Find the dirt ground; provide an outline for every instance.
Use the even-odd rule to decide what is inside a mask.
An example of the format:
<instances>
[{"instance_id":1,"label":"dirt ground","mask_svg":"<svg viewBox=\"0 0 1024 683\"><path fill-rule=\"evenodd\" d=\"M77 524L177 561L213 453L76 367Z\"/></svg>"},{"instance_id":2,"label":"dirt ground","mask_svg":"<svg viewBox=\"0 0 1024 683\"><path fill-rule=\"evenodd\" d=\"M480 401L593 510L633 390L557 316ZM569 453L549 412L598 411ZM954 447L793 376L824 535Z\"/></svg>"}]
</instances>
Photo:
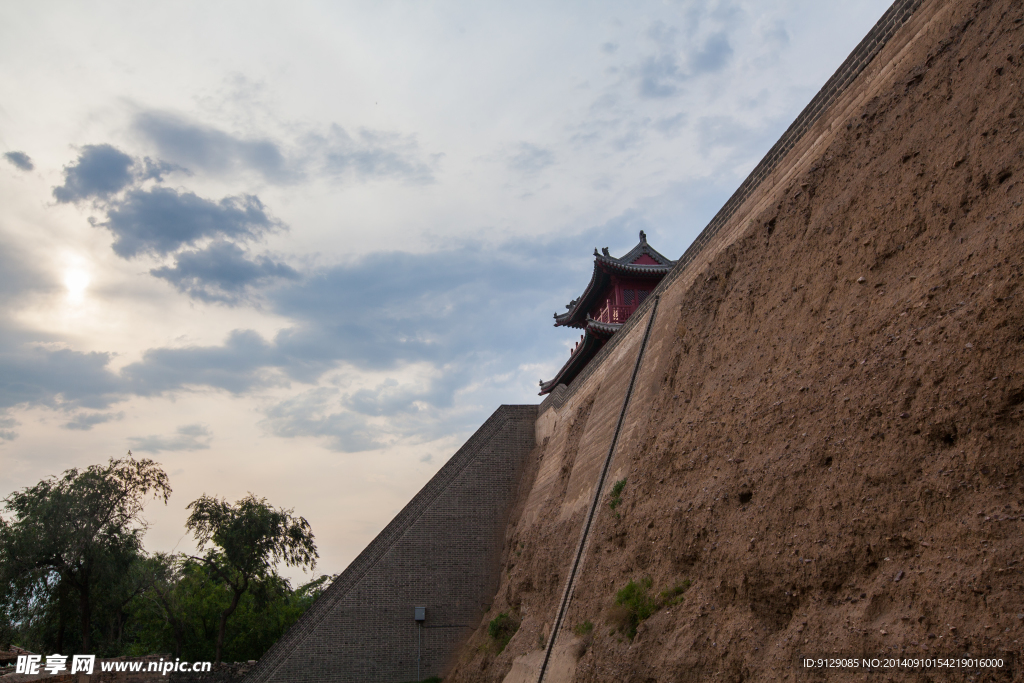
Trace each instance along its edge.
<instances>
[{"instance_id":1,"label":"dirt ground","mask_svg":"<svg viewBox=\"0 0 1024 683\"><path fill-rule=\"evenodd\" d=\"M807 674L793 664L799 655L837 653L918 656L996 654L1017 657L1016 681L1024 679L1024 295L1024 247L1024 3L1012 0L954 2L944 39L923 47L892 78L892 86L846 122L825 154L696 279L678 306L658 312L675 320L671 351L644 361L656 364L658 384L644 405L638 447L625 455L629 476L616 511L602 503L585 568L563 630L575 658L574 681L969 680L966 673ZM473 635L446 681L503 681L516 660L541 651L551 625L527 622L499 656L485 629L499 612L526 614L557 603L577 536L565 536L570 524L553 516L536 524L514 520L500 590L481 630ZM623 614L613 603L618 589L649 576L652 596L690 580L679 604L662 607L642 623L632 641L622 633ZM593 631L575 638L569 630L590 621Z\"/></svg>"}]
</instances>

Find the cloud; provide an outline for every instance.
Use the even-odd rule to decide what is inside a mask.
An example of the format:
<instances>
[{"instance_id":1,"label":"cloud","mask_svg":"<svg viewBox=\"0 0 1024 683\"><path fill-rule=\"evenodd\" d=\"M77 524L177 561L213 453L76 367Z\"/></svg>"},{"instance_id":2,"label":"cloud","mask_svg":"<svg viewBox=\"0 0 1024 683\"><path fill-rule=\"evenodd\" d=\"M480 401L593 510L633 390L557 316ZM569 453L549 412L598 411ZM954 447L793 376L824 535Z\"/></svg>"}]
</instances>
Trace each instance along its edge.
<instances>
[{"instance_id":1,"label":"cloud","mask_svg":"<svg viewBox=\"0 0 1024 683\"><path fill-rule=\"evenodd\" d=\"M658 119L653 123L653 127L660 132L667 136L671 136L679 132L688 121L687 115L683 112L679 112L674 115Z\"/></svg>"},{"instance_id":2,"label":"cloud","mask_svg":"<svg viewBox=\"0 0 1024 683\"><path fill-rule=\"evenodd\" d=\"M138 188L130 190L122 201L117 202L107 211L107 221L96 224L109 229L115 236L113 250L123 258L130 258L145 252L164 255L205 238L257 239L267 232L284 227L279 222L271 218L258 197L251 195L226 197L216 202L202 198L191 192L184 192L162 187L155 187L148 190Z\"/></svg>"},{"instance_id":3,"label":"cloud","mask_svg":"<svg viewBox=\"0 0 1024 683\"><path fill-rule=\"evenodd\" d=\"M430 441L450 434L453 429L471 430L481 419L474 405L468 409L455 407L454 396L476 378L474 374L487 371L486 367L457 362L429 369L434 376L409 380L408 375L421 375L426 366L406 366L398 369L398 374L406 377L401 381L389 377L375 386L346 391L330 386L321 386L279 403L268 410L261 424L272 433L287 438L298 436L325 438L327 447L339 452L355 452L384 447L400 439L411 439L418 442ZM347 366L341 373L348 374Z\"/></svg>"},{"instance_id":4,"label":"cloud","mask_svg":"<svg viewBox=\"0 0 1024 683\"><path fill-rule=\"evenodd\" d=\"M133 129L159 151L160 156L186 166L220 176L247 171L259 173L268 182L285 184L302 180L313 167L317 172L361 181L392 179L412 183L428 183L433 181L433 169L441 155L424 157L414 136L360 127L353 135L335 123L326 133L307 132L295 142L291 156L285 152L283 143L264 137L242 137L165 112L147 111L137 115L133 122Z\"/></svg>"},{"instance_id":5,"label":"cloud","mask_svg":"<svg viewBox=\"0 0 1024 683\"><path fill-rule=\"evenodd\" d=\"M125 188L135 180L131 168L135 162L133 158L108 144L99 145L86 145L82 150L76 162L64 168L64 184L53 189L53 196L61 203L76 202L91 198L105 199Z\"/></svg>"},{"instance_id":6,"label":"cloud","mask_svg":"<svg viewBox=\"0 0 1024 683\"><path fill-rule=\"evenodd\" d=\"M198 423L179 427L173 436L153 435L141 437L129 437L132 451L158 453L164 451L192 451L209 449L212 437L212 433L207 426Z\"/></svg>"},{"instance_id":7,"label":"cloud","mask_svg":"<svg viewBox=\"0 0 1024 683\"><path fill-rule=\"evenodd\" d=\"M278 144L268 139L247 139L232 135L218 129L189 121L183 118L166 112L149 111L138 114L133 121L133 128L148 141L155 145L161 156L186 166L199 169L212 174L236 173L240 170L252 170L258 172L268 181L277 183L288 182L298 179L302 176L288 164Z\"/></svg>"},{"instance_id":8,"label":"cloud","mask_svg":"<svg viewBox=\"0 0 1024 683\"><path fill-rule=\"evenodd\" d=\"M192 173L186 168L179 165L161 160L154 161L147 156L140 161L136 161L137 173L137 180L142 181L153 179L158 182L162 182L165 174L175 172L190 176Z\"/></svg>"},{"instance_id":9,"label":"cloud","mask_svg":"<svg viewBox=\"0 0 1024 683\"><path fill-rule=\"evenodd\" d=\"M38 259L32 259L15 245L3 240L0 244L0 417L4 409L22 405L40 405L70 409L82 407L102 408L120 399L122 388L119 378L106 367L114 356L106 353L83 353L52 345L53 337L21 329L15 322L14 311L33 301L33 294L59 286L48 273L36 270Z\"/></svg>"},{"instance_id":10,"label":"cloud","mask_svg":"<svg viewBox=\"0 0 1024 683\"><path fill-rule=\"evenodd\" d=\"M220 346L151 349L145 352L142 360L127 366L122 370L122 377L134 393L145 396L160 394L192 386L219 388L235 394L279 384L265 369L282 365L280 354L257 333L250 330L236 330L230 334L224 345Z\"/></svg>"},{"instance_id":11,"label":"cloud","mask_svg":"<svg viewBox=\"0 0 1024 683\"><path fill-rule=\"evenodd\" d=\"M26 171L30 171L34 170L34 165L30 157L26 153L18 151L12 151L4 154L4 157L12 164L21 170Z\"/></svg>"},{"instance_id":12,"label":"cloud","mask_svg":"<svg viewBox=\"0 0 1024 683\"><path fill-rule=\"evenodd\" d=\"M397 133L361 128L353 138L343 127L334 124L326 137L313 136L310 143L324 150L324 171L332 175L349 176L359 180L395 179L413 183L428 183L433 181L433 167L441 156L436 154L428 161L423 159L415 138Z\"/></svg>"},{"instance_id":13,"label":"cloud","mask_svg":"<svg viewBox=\"0 0 1024 683\"><path fill-rule=\"evenodd\" d=\"M643 97L654 98L671 97L679 92L679 83L686 79L682 73L676 56L669 53L664 53L646 58L639 68L639 92Z\"/></svg>"},{"instance_id":14,"label":"cloud","mask_svg":"<svg viewBox=\"0 0 1024 683\"><path fill-rule=\"evenodd\" d=\"M113 356L108 353L83 353L67 349L54 350L6 340L0 348L0 409L23 404L68 408L80 407L101 409L122 398L123 386L119 378L106 368Z\"/></svg>"},{"instance_id":15,"label":"cloud","mask_svg":"<svg viewBox=\"0 0 1024 683\"><path fill-rule=\"evenodd\" d=\"M16 439L18 435L12 428L20 424L16 419L7 416L0 415L0 441L12 441Z\"/></svg>"},{"instance_id":16,"label":"cloud","mask_svg":"<svg viewBox=\"0 0 1024 683\"><path fill-rule=\"evenodd\" d=\"M666 98L678 95L684 82L700 76L717 72L724 68L733 56L733 50L727 31L723 29L710 32L701 38L697 38L697 28L702 19L697 12L692 18L693 24L685 37L681 38L678 30L659 21L652 24L647 33L648 37L656 46L656 51L646 57L633 70L638 82L639 95L646 98ZM717 12L720 17L730 16L730 12Z\"/></svg>"},{"instance_id":17,"label":"cloud","mask_svg":"<svg viewBox=\"0 0 1024 683\"><path fill-rule=\"evenodd\" d=\"M39 269L39 259L31 258L29 254L12 241L12 235L0 232L0 311L11 305L18 306L24 305L26 296L33 290L48 289L56 285L52 275ZM4 323L10 315L0 318L0 346L6 341L10 341L9 331L2 328Z\"/></svg>"},{"instance_id":18,"label":"cloud","mask_svg":"<svg viewBox=\"0 0 1024 683\"><path fill-rule=\"evenodd\" d=\"M243 250L233 243L218 239L204 249L177 253L174 267L164 267L151 270L153 276L167 280L179 290L194 298L209 302L236 304L243 300L249 288L277 279L297 280L301 277L296 270L286 264L274 261L265 256L249 260Z\"/></svg>"},{"instance_id":19,"label":"cloud","mask_svg":"<svg viewBox=\"0 0 1024 683\"><path fill-rule=\"evenodd\" d=\"M17 334L0 334L0 409L39 404L71 413L63 428L81 430L120 417L107 407L132 396L154 396L186 391L222 390L239 396L305 382L302 392L268 409L264 426L277 435L323 437L334 450L357 451L380 447L400 438L427 439L439 429L470 428L480 409L475 398L461 404L456 397L493 382L550 351L552 338L564 336L544 323L585 285L590 267L589 253L594 245L611 244L619 253L633 245L621 237L636 228L629 221L599 227L586 234L543 239L517 238L492 249L470 241L433 253L384 252L313 271L301 280L284 278L263 298L266 309L291 321L291 325L269 339L252 330L234 330L221 345L153 348L115 374L108 369L113 355L54 348ZM230 263L245 256L235 245L215 243L215 248L198 250L171 269L189 287L188 272L196 285L243 288L251 279L244 263L240 274L216 269L223 259ZM179 435L136 436L138 450L165 450L194 443ZM380 378L369 384L362 378L375 372ZM259 258L245 257L248 263L262 264ZM8 256L0 250L0 267Z\"/></svg>"},{"instance_id":20,"label":"cloud","mask_svg":"<svg viewBox=\"0 0 1024 683\"><path fill-rule=\"evenodd\" d=\"M339 393L337 389L321 387L303 393L293 398L281 402L270 409L261 424L277 436L288 438L305 436L326 437L328 449L349 453L376 449L385 445L385 441L375 434L365 417L345 411L329 412Z\"/></svg>"},{"instance_id":21,"label":"cloud","mask_svg":"<svg viewBox=\"0 0 1024 683\"><path fill-rule=\"evenodd\" d=\"M509 244L494 253L471 243L428 254L376 253L352 262L320 269L299 280L286 280L265 294L267 309L293 322L268 341L253 330L234 330L223 345L195 347L149 349L140 360L125 367L120 375L127 388L140 395L152 395L198 387L212 387L238 394L291 381L315 383L327 372L346 363L363 370L381 371L421 362L445 368L442 378L412 392L381 386L374 395L365 392L351 395L339 406L369 415L386 415L416 402L449 406L456 390L470 380L464 369L512 356L527 356L543 347L535 328L578 292L565 288L565 270L559 261L569 253L584 283L589 275L586 254L594 247L577 244L579 237L571 237L572 249L557 241L540 244L531 240Z\"/></svg>"},{"instance_id":22,"label":"cloud","mask_svg":"<svg viewBox=\"0 0 1024 683\"><path fill-rule=\"evenodd\" d=\"M66 429L86 431L90 430L95 425L123 419L125 413L120 412L116 413L78 413L68 422L61 426Z\"/></svg>"},{"instance_id":23,"label":"cloud","mask_svg":"<svg viewBox=\"0 0 1024 683\"><path fill-rule=\"evenodd\" d=\"M690 56L691 75L710 73L718 71L726 65L734 53L727 35L724 31L719 31L708 37L703 46Z\"/></svg>"},{"instance_id":24,"label":"cloud","mask_svg":"<svg viewBox=\"0 0 1024 683\"><path fill-rule=\"evenodd\" d=\"M531 346L525 329L517 318L551 295L543 289L558 279L550 261L543 263L538 254L506 254L482 251L470 246L426 254L374 253L356 262L324 269L297 283L285 283L267 295L271 307L297 324L281 332L274 341L289 360L288 373L302 380L340 358L372 368L386 368L402 362L446 362L455 354L488 347L501 348L518 339L526 346ZM513 318L506 318L504 313L514 311ZM548 317L538 312L538 320Z\"/></svg>"},{"instance_id":25,"label":"cloud","mask_svg":"<svg viewBox=\"0 0 1024 683\"><path fill-rule=\"evenodd\" d=\"M789 45L790 41L789 33L784 22L778 20L760 26L759 31L761 39L766 45L775 50Z\"/></svg>"},{"instance_id":26,"label":"cloud","mask_svg":"<svg viewBox=\"0 0 1024 683\"><path fill-rule=\"evenodd\" d=\"M698 133L698 148L702 156L740 160L753 160L758 154L758 150L766 150L778 133L771 127L765 125L754 129L731 116L714 116L697 119L695 128Z\"/></svg>"},{"instance_id":27,"label":"cloud","mask_svg":"<svg viewBox=\"0 0 1024 683\"><path fill-rule=\"evenodd\" d=\"M173 172L191 175L189 170L176 164L147 157L136 159L108 144L84 146L76 162L64 168L64 184L53 189L53 196L61 203L71 203L91 199L109 199L126 188L135 186L147 180L162 181L164 175Z\"/></svg>"},{"instance_id":28,"label":"cloud","mask_svg":"<svg viewBox=\"0 0 1024 683\"><path fill-rule=\"evenodd\" d=\"M508 167L512 170L529 174L536 173L553 164L555 159L552 151L526 142L520 142L515 153L508 158Z\"/></svg>"},{"instance_id":29,"label":"cloud","mask_svg":"<svg viewBox=\"0 0 1024 683\"><path fill-rule=\"evenodd\" d=\"M420 413L429 408L446 408L452 406L455 392L472 378L472 372L465 366L455 363L449 363L438 370L436 376L424 381L402 384L390 377L373 388L362 388L344 396L341 404L353 411L367 416L390 417L405 413L412 414Z\"/></svg>"}]
</instances>

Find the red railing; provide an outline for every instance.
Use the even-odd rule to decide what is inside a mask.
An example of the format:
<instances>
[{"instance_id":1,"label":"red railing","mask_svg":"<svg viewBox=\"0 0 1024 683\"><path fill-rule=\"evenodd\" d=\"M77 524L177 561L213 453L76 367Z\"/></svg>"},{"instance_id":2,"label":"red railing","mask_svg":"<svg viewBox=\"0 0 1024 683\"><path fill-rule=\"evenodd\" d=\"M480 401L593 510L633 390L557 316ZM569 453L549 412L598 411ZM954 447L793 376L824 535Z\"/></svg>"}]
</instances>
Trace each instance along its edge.
<instances>
[{"instance_id":1,"label":"red railing","mask_svg":"<svg viewBox=\"0 0 1024 683\"><path fill-rule=\"evenodd\" d=\"M602 309L598 317L596 318L599 322L611 324L622 324L636 311L637 307L636 305L625 306L609 305Z\"/></svg>"}]
</instances>

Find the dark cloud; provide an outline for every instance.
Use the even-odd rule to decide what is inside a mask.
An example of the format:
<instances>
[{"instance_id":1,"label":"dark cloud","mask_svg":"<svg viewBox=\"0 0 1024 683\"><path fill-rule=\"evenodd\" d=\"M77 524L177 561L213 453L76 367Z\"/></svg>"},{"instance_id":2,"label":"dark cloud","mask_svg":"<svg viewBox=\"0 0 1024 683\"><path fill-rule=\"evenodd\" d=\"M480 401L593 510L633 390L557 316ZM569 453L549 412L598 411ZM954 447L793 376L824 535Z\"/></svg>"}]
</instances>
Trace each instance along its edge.
<instances>
[{"instance_id":1,"label":"dark cloud","mask_svg":"<svg viewBox=\"0 0 1024 683\"><path fill-rule=\"evenodd\" d=\"M342 127L333 125L329 137L312 140L314 144L324 150L325 169L328 173L354 177L360 180L395 179L413 183L427 183L433 181L433 165L439 158L439 154L428 161L424 160L414 137L391 132L360 129L354 138Z\"/></svg>"},{"instance_id":2,"label":"dark cloud","mask_svg":"<svg viewBox=\"0 0 1024 683\"><path fill-rule=\"evenodd\" d=\"M446 362L458 353L468 353L490 344L501 349L518 337L529 347L521 321L504 318L505 311L516 310L519 317L551 294L543 289L555 280L552 269L531 255L521 261L472 248L461 248L427 254L377 253L356 262L314 273L301 283L284 285L268 295L272 308L298 322L275 339L279 349L292 360L288 371L298 378L306 377L306 369L316 372L321 365L341 358L367 367L386 368L401 362Z\"/></svg>"},{"instance_id":3,"label":"dark cloud","mask_svg":"<svg viewBox=\"0 0 1024 683\"><path fill-rule=\"evenodd\" d=\"M180 173L186 175L192 175L191 171L182 166L161 160L153 160L146 156L145 158L135 164L138 169L138 180L143 181L151 179L161 182L164 180L164 175L174 172Z\"/></svg>"},{"instance_id":4,"label":"dark cloud","mask_svg":"<svg viewBox=\"0 0 1024 683\"><path fill-rule=\"evenodd\" d=\"M109 353L83 353L65 349L50 350L44 347L14 342L8 337L0 348L0 408L7 408L22 404L69 408L79 407L101 409L120 399L123 389L120 379L106 368L112 357Z\"/></svg>"},{"instance_id":5,"label":"dark cloud","mask_svg":"<svg viewBox=\"0 0 1024 683\"><path fill-rule=\"evenodd\" d=\"M292 267L263 256L253 259L248 258L244 250L229 241L217 240L204 249L177 253L174 267L164 267L151 270L152 275L166 280L175 286L178 290L203 301L236 304L243 300L249 289L276 279L298 280L300 276Z\"/></svg>"},{"instance_id":6,"label":"dark cloud","mask_svg":"<svg viewBox=\"0 0 1024 683\"><path fill-rule=\"evenodd\" d=\"M271 218L257 196L249 195L227 197L215 202L190 193L157 186L148 190L138 188L130 190L123 199L112 206L107 213L107 221L98 224L109 229L115 236L113 250L123 258L129 258L146 252L164 255L205 238L257 239L267 232L282 227L280 223Z\"/></svg>"},{"instance_id":7,"label":"dark cloud","mask_svg":"<svg viewBox=\"0 0 1024 683\"><path fill-rule=\"evenodd\" d=\"M82 413L75 414L70 421L61 426L66 429L86 431L91 430L93 426L104 423L123 419L124 412L112 413L100 413L96 412L92 413Z\"/></svg>"},{"instance_id":8,"label":"dark cloud","mask_svg":"<svg viewBox=\"0 0 1024 683\"><path fill-rule=\"evenodd\" d=\"M136 131L156 146L161 156L191 168L197 168L212 174L232 173L245 169L257 171L269 181L278 183L291 181L301 177L289 165L278 145L267 139L246 139L163 112L143 112L136 116L133 124Z\"/></svg>"},{"instance_id":9,"label":"dark cloud","mask_svg":"<svg viewBox=\"0 0 1024 683\"><path fill-rule=\"evenodd\" d=\"M12 151L4 154L4 157L12 164L21 170L26 171L30 171L34 170L34 165L30 157L26 153L18 151Z\"/></svg>"},{"instance_id":10,"label":"dark cloud","mask_svg":"<svg viewBox=\"0 0 1024 683\"><path fill-rule=\"evenodd\" d=\"M105 199L121 191L135 180L131 169L135 162L133 158L108 144L99 145L86 145L82 150L76 162L64 168L64 185L53 188L53 196L61 203L77 202L87 199Z\"/></svg>"},{"instance_id":11,"label":"dark cloud","mask_svg":"<svg viewBox=\"0 0 1024 683\"><path fill-rule=\"evenodd\" d=\"M509 157L508 162L509 169L528 174L536 173L553 164L554 156L551 150L521 141L518 146L516 152Z\"/></svg>"},{"instance_id":12,"label":"dark cloud","mask_svg":"<svg viewBox=\"0 0 1024 683\"><path fill-rule=\"evenodd\" d=\"M192 451L209 449L212 438L212 433L207 426L200 424L193 424L179 427L174 435L169 436L159 435L152 435L141 437L129 437L132 451L158 453L165 451Z\"/></svg>"},{"instance_id":13,"label":"dark cloud","mask_svg":"<svg viewBox=\"0 0 1024 683\"><path fill-rule=\"evenodd\" d=\"M204 386L222 389L237 394L278 383L265 369L282 365L280 354L257 333L250 330L235 330L223 346L150 349L145 353L142 360L124 367L122 375L128 387L138 395L156 395L192 386L199 387Z\"/></svg>"}]
</instances>

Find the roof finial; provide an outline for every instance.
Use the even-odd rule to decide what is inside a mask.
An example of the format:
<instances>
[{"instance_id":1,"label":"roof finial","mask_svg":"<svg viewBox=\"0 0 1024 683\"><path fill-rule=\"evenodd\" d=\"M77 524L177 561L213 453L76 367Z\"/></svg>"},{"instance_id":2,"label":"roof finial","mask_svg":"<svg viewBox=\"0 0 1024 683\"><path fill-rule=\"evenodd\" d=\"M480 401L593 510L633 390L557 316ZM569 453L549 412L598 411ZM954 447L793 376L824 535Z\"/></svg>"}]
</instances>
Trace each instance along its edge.
<instances>
[{"instance_id":1,"label":"roof finial","mask_svg":"<svg viewBox=\"0 0 1024 683\"><path fill-rule=\"evenodd\" d=\"M610 257L609 247L602 247L602 252L604 256Z\"/></svg>"},{"instance_id":2,"label":"roof finial","mask_svg":"<svg viewBox=\"0 0 1024 683\"><path fill-rule=\"evenodd\" d=\"M642 230L640 230L639 233L640 240L642 243L646 243L646 233Z\"/></svg>"},{"instance_id":3,"label":"roof finial","mask_svg":"<svg viewBox=\"0 0 1024 683\"><path fill-rule=\"evenodd\" d=\"M594 256L598 256L599 255L597 246L596 248L595 246L594 251Z\"/></svg>"}]
</instances>

